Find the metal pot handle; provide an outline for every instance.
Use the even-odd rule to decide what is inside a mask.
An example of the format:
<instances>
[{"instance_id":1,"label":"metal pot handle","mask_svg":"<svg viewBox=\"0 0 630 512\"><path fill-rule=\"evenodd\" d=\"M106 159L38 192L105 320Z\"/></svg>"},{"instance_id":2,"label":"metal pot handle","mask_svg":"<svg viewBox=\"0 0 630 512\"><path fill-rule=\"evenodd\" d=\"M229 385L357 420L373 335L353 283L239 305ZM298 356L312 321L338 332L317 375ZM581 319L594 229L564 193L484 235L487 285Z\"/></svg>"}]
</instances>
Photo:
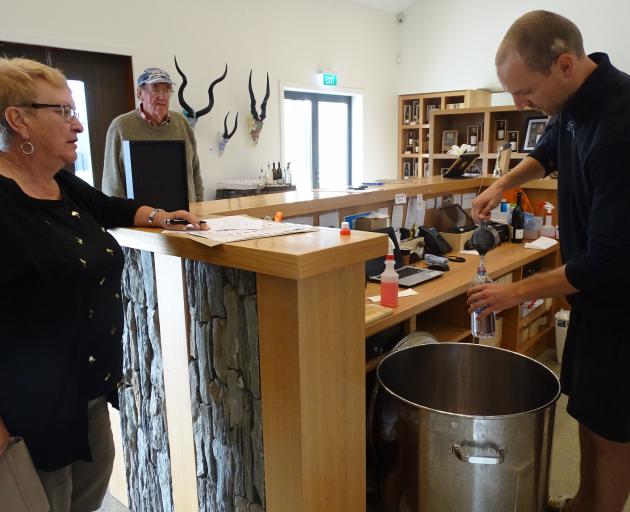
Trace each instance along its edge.
<instances>
[{"instance_id":1,"label":"metal pot handle","mask_svg":"<svg viewBox=\"0 0 630 512\"><path fill-rule=\"evenodd\" d=\"M453 455L457 456L458 459L464 462L472 464L500 464L504 462L507 449L504 447L499 447L488 445L479 446L471 442L463 442L460 444L452 444L450 450Z\"/></svg>"}]
</instances>

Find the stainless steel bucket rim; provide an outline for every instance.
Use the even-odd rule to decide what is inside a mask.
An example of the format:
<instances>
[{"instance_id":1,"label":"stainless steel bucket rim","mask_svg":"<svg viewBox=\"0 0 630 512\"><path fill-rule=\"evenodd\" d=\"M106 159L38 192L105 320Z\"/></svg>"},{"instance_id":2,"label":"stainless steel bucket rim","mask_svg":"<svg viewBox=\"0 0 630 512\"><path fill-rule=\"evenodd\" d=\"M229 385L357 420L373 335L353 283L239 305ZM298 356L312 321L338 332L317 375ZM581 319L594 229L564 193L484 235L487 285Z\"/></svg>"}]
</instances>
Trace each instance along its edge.
<instances>
[{"instance_id":1,"label":"stainless steel bucket rim","mask_svg":"<svg viewBox=\"0 0 630 512\"><path fill-rule=\"evenodd\" d=\"M553 398L546 403L533 409L512 414L496 415L473 415L450 412L424 406L408 400L400 396L383 383L380 376L380 369L384 362L390 357L403 353L407 350L416 349L432 345L423 345L405 348L389 354L379 362L376 371L377 379L379 383L391 396L415 409L443 414L455 418L463 418L477 420L502 420L520 417L543 410L554 404L559 398L561 394L560 383L556 375L547 367L543 364L528 356L499 347L493 347L475 344L467 344L468 346L479 347L474 350L480 349L499 350L528 359L541 367L551 375L557 384L557 392ZM460 346L464 344L457 342L439 342L438 346L447 345L456 345Z\"/></svg>"}]
</instances>

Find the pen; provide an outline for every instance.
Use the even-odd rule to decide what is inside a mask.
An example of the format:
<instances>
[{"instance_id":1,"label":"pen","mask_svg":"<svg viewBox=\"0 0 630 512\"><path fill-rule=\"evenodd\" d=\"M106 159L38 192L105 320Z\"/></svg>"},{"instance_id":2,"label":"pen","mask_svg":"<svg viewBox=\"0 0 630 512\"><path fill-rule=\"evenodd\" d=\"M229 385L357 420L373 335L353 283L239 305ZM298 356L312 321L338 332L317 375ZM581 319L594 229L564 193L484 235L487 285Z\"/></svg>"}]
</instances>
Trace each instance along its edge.
<instances>
[{"instance_id":1,"label":"pen","mask_svg":"<svg viewBox=\"0 0 630 512\"><path fill-rule=\"evenodd\" d=\"M170 224L177 225L183 225L192 224L191 222L185 219L177 218L173 219L167 219L165 220L165 224L170 225ZM206 224L206 221L201 220L200 222L199 220L199 224Z\"/></svg>"}]
</instances>

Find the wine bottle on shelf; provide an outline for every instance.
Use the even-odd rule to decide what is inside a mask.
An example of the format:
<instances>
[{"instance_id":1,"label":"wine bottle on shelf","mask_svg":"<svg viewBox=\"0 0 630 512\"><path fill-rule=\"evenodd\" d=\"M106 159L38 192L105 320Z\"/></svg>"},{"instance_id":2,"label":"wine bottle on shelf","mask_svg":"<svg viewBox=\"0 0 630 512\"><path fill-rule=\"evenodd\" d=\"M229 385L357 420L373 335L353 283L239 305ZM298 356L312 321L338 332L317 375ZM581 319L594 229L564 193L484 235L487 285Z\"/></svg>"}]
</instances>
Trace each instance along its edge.
<instances>
[{"instance_id":1,"label":"wine bottle on shelf","mask_svg":"<svg viewBox=\"0 0 630 512\"><path fill-rule=\"evenodd\" d=\"M524 229L524 212L522 206L522 193L518 191L517 196L517 202L515 207L512 212L511 225L511 241L514 243L520 243L523 241Z\"/></svg>"},{"instance_id":2,"label":"wine bottle on shelf","mask_svg":"<svg viewBox=\"0 0 630 512\"><path fill-rule=\"evenodd\" d=\"M273 178L274 180L273 173L273 172L269 163L268 162L268 166L266 180L267 183L265 184L269 185L273 184Z\"/></svg>"}]
</instances>

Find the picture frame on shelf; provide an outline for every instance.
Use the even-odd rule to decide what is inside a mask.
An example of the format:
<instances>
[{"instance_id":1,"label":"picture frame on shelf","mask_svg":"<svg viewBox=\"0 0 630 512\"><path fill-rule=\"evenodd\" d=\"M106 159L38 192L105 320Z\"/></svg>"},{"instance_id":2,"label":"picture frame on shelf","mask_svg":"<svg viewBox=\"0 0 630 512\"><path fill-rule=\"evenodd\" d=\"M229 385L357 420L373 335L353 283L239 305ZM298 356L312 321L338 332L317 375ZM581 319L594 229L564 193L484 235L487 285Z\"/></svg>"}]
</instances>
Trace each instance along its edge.
<instances>
[{"instance_id":1,"label":"picture frame on shelf","mask_svg":"<svg viewBox=\"0 0 630 512\"><path fill-rule=\"evenodd\" d=\"M507 120L495 120L495 131L494 129L495 136L495 141L505 142L507 134Z\"/></svg>"},{"instance_id":2,"label":"picture frame on shelf","mask_svg":"<svg viewBox=\"0 0 630 512\"><path fill-rule=\"evenodd\" d=\"M419 100L414 100L412 103L412 120L411 124L418 124L420 121L420 104Z\"/></svg>"},{"instance_id":3,"label":"picture frame on shelf","mask_svg":"<svg viewBox=\"0 0 630 512\"><path fill-rule=\"evenodd\" d=\"M547 117L532 117L528 119L526 133L523 148L524 151L530 151L534 149L538 141L544 132L548 122L549 118Z\"/></svg>"},{"instance_id":4,"label":"picture frame on shelf","mask_svg":"<svg viewBox=\"0 0 630 512\"><path fill-rule=\"evenodd\" d=\"M452 129L448 130L442 130L442 152L446 152L451 149L452 146L458 144L458 129Z\"/></svg>"},{"instance_id":5,"label":"picture frame on shelf","mask_svg":"<svg viewBox=\"0 0 630 512\"><path fill-rule=\"evenodd\" d=\"M508 143L510 144L512 152L518 152L519 148L519 140L520 136L519 131L515 130L516 131L508 131Z\"/></svg>"},{"instance_id":6,"label":"picture frame on shelf","mask_svg":"<svg viewBox=\"0 0 630 512\"><path fill-rule=\"evenodd\" d=\"M412 108L411 104L405 104L403 108L403 124L408 125L411 123L412 112Z\"/></svg>"}]
</instances>

